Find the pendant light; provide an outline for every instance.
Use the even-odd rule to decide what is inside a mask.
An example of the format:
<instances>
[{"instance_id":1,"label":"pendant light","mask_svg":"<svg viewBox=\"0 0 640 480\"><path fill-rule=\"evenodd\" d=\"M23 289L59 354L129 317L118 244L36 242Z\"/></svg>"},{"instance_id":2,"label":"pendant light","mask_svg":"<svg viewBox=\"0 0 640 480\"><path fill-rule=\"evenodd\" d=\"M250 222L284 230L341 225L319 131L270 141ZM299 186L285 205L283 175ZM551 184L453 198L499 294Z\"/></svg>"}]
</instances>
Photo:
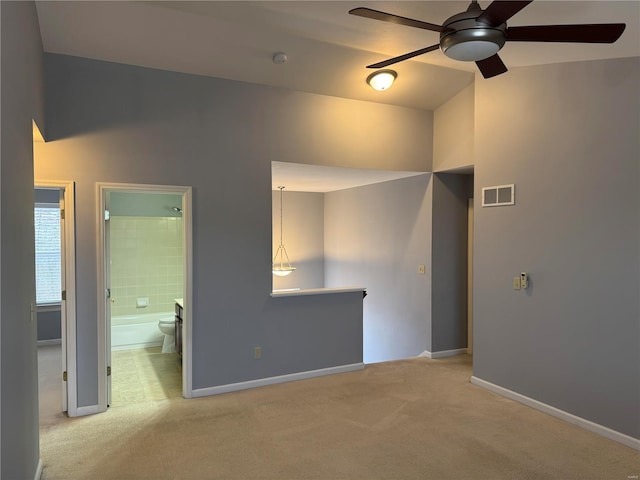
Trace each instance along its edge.
<instances>
[{"instance_id":1,"label":"pendant light","mask_svg":"<svg viewBox=\"0 0 640 480\"><path fill-rule=\"evenodd\" d=\"M293 272L296 268L291 266L283 241L283 228L282 197L284 186L280 186L276 187L280 190L280 243L277 251L274 257L272 265L272 273L277 276L286 276Z\"/></svg>"}]
</instances>

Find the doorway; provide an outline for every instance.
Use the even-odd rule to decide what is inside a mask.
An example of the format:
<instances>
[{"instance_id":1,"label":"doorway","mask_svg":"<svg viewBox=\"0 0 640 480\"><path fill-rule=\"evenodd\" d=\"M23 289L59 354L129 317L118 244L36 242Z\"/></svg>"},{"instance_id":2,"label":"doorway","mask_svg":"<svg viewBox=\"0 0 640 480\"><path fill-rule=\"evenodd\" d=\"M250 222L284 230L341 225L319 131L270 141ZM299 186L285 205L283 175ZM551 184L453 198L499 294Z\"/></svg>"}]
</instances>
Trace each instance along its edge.
<instances>
[{"instance_id":1,"label":"doorway","mask_svg":"<svg viewBox=\"0 0 640 480\"><path fill-rule=\"evenodd\" d=\"M71 417L77 416L76 351L75 227L75 182L34 180L35 194L34 215L36 235L36 296L38 328L40 344L56 351L45 353L55 360L55 366L49 365L53 381L61 387L51 388L49 404L55 404L55 397L59 398L59 406L50 408L51 413L66 412Z\"/></svg>"},{"instance_id":2,"label":"doorway","mask_svg":"<svg viewBox=\"0 0 640 480\"><path fill-rule=\"evenodd\" d=\"M191 395L191 340L190 329L191 281L191 187L119 184L98 184L99 210L98 234L99 386L99 407L102 412L111 406L161 399L179 395L189 399ZM175 318L176 305L180 305L182 321L176 327ZM172 348L177 337L181 356Z\"/></svg>"}]
</instances>

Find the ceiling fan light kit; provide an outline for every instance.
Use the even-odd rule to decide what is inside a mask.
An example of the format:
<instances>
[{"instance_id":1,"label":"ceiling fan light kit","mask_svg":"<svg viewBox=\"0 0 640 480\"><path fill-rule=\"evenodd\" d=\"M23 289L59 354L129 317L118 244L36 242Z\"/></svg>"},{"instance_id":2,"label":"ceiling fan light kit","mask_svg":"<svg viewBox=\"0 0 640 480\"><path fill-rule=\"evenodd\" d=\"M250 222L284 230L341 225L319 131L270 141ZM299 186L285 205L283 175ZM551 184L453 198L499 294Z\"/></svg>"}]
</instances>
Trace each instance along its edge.
<instances>
[{"instance_id":1,"label":"ceiling fan light kit","mask_svg":"<svg viewBox=\"0 0 640 480\"><path fill-rule=\"evenodd\" d=\"M397 72L390 70L379 70L369 75L366 80L367 82L374 90L381 91L387 90L393 83L397 77Z\"/></svg>"},{"instance_id":2,"label":"ceiling fan light kit","mask_svg":"<svg viewBox=\"0 0 640 480\"><path fill-rule=\"evenodd\" d=\"M384 68L399 62L439 49L448 57L460 61L474 61L484 78L489 78L505 73L507 69L498 54L506 42L558 42L581 43L614 43L624 32L626 25L622 23L608 24L552 25L508 27L506 22L534 0L513 1L507 0L494 0L484 11L476 0L472 0L467 10L448 18L442 26L422 21L361 7L348 12L353 15L440 33L439 43L367 66L367 68Z\"/></svg>"},{"instance_id":3,"label":"ceiling fan light kit","mask_svg":"<svg viewBox=\"0 0 640 480\"><path fill-rule=\"evenodd\" d=\"M465 12L453 16L446 20L440 34L440 48L445 55L455 60L462 61L476 61L483 60L497 54L506 42L506 23L495 27L489 26L484 23L478 22L476 18L481 11L477 8L470 8ZM472 3L472 7L478 5Z\"/></svg>"}]
</instances>

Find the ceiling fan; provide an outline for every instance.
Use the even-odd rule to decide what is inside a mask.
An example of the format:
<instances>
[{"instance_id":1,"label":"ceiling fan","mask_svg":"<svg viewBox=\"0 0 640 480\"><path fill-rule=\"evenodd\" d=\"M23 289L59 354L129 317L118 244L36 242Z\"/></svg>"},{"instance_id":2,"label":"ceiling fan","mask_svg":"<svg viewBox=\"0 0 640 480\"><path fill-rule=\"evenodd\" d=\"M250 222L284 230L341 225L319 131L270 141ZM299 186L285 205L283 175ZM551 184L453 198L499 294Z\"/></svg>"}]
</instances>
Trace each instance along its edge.
<instances>
[{"instance_id":1,"label":"ceiling fan","mask_svg":"<svg viewBox=\"0 0 640 480\"><path fill-rule=\"evenodd\" d=\"M626 27L625 23L598 24L521 26L509 27L505 22L533 1L517 1L495 0L484 11L476 0L472 0L467 10L447 19L442 26L362 7L349 10L350 14L371 19L413 27L440 33L440 43L366 66L373 69L382 68L439 49L446 55L454 60L475 62L484 78L490 78L506 72L507 68L498 55L499 50L508 42L560 42L583 43L613 43L620 37Z\"/></svg>"}]
</instances>

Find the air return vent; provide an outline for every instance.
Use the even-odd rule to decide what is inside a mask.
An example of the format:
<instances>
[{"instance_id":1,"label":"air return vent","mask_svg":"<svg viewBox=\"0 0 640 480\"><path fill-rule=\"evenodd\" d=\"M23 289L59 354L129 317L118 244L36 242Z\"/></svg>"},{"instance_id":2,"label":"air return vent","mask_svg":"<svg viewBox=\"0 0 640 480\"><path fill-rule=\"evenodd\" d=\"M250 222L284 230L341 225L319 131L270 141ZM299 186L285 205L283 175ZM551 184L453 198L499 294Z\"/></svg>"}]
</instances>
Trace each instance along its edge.
<instances>
[{"instance_id":1,"label":"air return vent","mask_svg":"<svg viewBox=\"0 0 640 480\"><path fill-rule=\"evenodd\" d=\"M486 207L515 205L515 197L514 184L510 185L502 185L482 188L482 206Z\"/></svg>"}]
</instances>

